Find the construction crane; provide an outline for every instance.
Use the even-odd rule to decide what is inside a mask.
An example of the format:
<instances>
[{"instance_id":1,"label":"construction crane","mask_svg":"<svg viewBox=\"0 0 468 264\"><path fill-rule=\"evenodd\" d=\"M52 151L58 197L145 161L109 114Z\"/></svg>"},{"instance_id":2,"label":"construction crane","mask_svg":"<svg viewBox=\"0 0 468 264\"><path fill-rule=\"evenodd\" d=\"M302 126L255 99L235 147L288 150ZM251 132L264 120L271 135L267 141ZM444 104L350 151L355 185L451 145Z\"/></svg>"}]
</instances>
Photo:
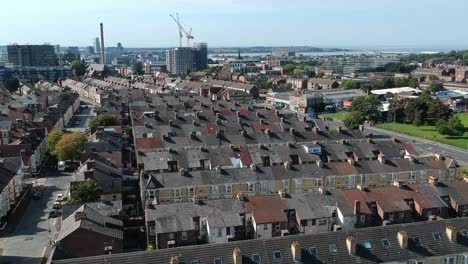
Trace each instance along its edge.
<instances>
[{"instance_id":1,"label":"construction crane","mask_svg":"<svg viewBox=\"0 0 468 264\"><path fill-rule=\"evenodd\" d=\"M192 29L190 28L189 32L187 32L180 22L179 16L177 12L175 18L171 13L170 16L174 21L177 25L179 30L179 44L181 48L182 46L182 40L184 35L184 33L187 39L187 46L190 47L190 40L194 38L192 34Z\"/></svg>"}]
</instances>

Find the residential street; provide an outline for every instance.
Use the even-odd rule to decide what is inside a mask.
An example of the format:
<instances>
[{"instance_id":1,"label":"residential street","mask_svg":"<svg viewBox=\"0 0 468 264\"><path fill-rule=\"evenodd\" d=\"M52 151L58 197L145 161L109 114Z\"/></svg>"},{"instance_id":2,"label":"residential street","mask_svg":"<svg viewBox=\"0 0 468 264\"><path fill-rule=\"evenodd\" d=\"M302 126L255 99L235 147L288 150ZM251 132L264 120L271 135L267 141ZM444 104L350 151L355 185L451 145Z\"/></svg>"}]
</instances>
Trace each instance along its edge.
<instances>
[{"instance_id":1,"label":"residential street","mask_svg":"<svg viewBox=\"0 0 468 264\"><path fill-rule=\"evenodd\" d=\"M49 225L52 230L57 218L52 218L48 221L48 212L51 211L56 194L60 193L64 193L72 179L72 173L60 173L52 169L42 171L46 177L44 195L40 200L32 200L25 212L24 216L14 232L7 237L0 237L0 247L3 251L3 255L0 258L0 263L3 264L9 263L14 264L30 264L41 263L44 252L49 243Z\"/></svg>"},{"instance_id":2,"label":"residential street","mask_svg":"<svg viewBox=\"0 0 468 264\"><path fill-rule=\"evenodd\" d=\"M432 153L436 153L436 152L453 157L462 165L468 165L468 151L463 149L432 141L406 135L390 131L379 129L374 127L366 126L365 130L367 134L371 133L375 136L394 137L403 140L411 142L414 140L414 144L416 148Z\"/></svg>"}]
</instances>

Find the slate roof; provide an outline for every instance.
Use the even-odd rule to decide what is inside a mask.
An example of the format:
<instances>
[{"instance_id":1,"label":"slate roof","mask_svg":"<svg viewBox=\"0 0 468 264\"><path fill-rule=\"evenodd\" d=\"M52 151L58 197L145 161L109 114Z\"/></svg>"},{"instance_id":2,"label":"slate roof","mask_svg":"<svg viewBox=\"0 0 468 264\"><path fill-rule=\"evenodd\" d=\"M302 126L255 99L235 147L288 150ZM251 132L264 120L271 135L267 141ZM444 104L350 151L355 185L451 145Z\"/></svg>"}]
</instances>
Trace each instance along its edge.
<instances>
[{"instance_id":1,"label":"slate roof","mask_svg":"<svg viewBox=\"0 0 468 264\"><path fill-rule=\"evenodd\" d=\"M307 235L289 236L267 239L249 240L219 244L214 244L163 249L151 252L137 252L64 260L54 261L53 264L97 263L142 264L169 263L172 256L179 256L179 264L189 264L198 259L201 263L213 263L214 258L221 258L224 264L233 264L233 249L240 248L244 264L253 264L252 255L259 254L263 264L296 263L370 263L405 262L411 259L422 259L434 256L440 256L460 254L468 252L468 237L458 233L458 242L450 242L446 234L446 226L454 226L458 232L468 229L468 218L457 218L445 220L395 225L358 229L349 232L341 231ZM291 244L295 241L299 242L302 250L302 262L294 262L292 257ZM400 247L397 236L398 231L407 231L409 238L409 245L406 249ZM349 254L345 240L348 235L354 235L355 239L357 254ZM278 260L273 258L273 251L281 251L282 258ZM422 245L418 246L413 242L415 237L420 237ZM336 245L337 253L330 253L330 245ZM314 256L308 250L312 247L316 248L318 254ZM440 233L440 240L434 240L433 233ZM368 241L372 247L368 250L363 246ZM388 240L389 246L383 246L382 239Z\"/></svg>"}]
</instances>

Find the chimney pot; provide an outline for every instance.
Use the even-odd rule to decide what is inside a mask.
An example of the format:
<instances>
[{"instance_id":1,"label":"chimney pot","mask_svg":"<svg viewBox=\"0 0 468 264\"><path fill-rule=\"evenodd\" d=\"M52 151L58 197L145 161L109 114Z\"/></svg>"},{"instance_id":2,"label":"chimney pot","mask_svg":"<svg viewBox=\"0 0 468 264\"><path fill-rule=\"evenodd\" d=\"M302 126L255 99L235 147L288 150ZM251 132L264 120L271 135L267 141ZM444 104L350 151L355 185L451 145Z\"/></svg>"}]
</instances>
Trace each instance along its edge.
<instances>
[{"instance_id":1,"label":"chimney pot","mask_svg":"<svg viewBox=\"0 0 468 264\"><path fill-rule=\"evenodd\" d=\"M385 164L385 156L383 154L379 154L378 157L378 159L381 164Z\"/></svg>"},{"instance_id":2,"label":"chimney pot","mask_svg":"<svg viewBox=\"0 0 468 264\"><path fill-rule=\"evenodd\" d=\"M184 168L180 168L179 171L179 175L181 176L185 176L185 172Z\"/></svg>"},{"instance_id":3,"label":"chimney pot","mask_svg":"<svg viewBox=\"0 0 468 264\"><path fill-rule=\"evenodd\" d=\"M364 132L364 125L359 125L359 130L362 132Z\"/></svg>"},{"instance_id":4,"label":"chimney pot","mask_svg":"<svg viewBox=\"0 0 468 264\"><path fill-rule=\"evenodd\" d=\"M250 168L252 171L256 171L257 169L257 165L255 163L251 163L253 164L250 164Z\"/></svg>"},{"instance_id":5,"label":"chimney pot","mask_svg":"<svg viewBox=\"0 0 468 264\"><path fill-rule=\"evenodd\" d=\"M347 159L349 160L347 160L350 165L354 166L355 164L355 163L354 159L350 158Z\"/></svg>"},{"instance_id":6,"label":"chimney pot","mask_svg":"<svg viewBox=\"0 0 468 264\"><path fill-rule=\"evenodd\" d=\"M395 187L402 188L403 186L403 182L398 180L396 180L393 182L393 186Z\"/></svg>"},{"instance_id":7,"label":"chimney pot","mask_svg":"<svg viewBox=\"0 0 468 264\"><path fill-rule=\"evenodd\" d=\"M290 169L291 165L289 161L285 161L284 164L285 169L288 169L286 170Z\"/></svg>"},{"instance_id":8,"label":"chimney pot","mask_svg":"<svg viewBox=\"0 0 468 264\"><path fill-rule=\"evenodd\" d=\"M340 133L341 133L342 127L341 126L337 126L336 129L337 132Z\"/></svg>"},{"instance_id":9,"label":"chimney pot","mask_svg":"<svg viewBox=\"0 0 468 264\"><path fill-rule=\"evenodd\" d=\"M429 176L428 180L428 184L429 183L433 185L437 185L438 183L438 177L434 176Z\"/></svg>"},{"instance_id":10,"label":"chimney pot","mask_svg":"<svg viewBox=\"0 0 468 264\"><path fill-rule=\"evenodd\" d=\"M179 264L179 257L177 256L172 256L170 260L170 264Z\"/></svg>"},{"instance_id":11,"label":"chimney pot","mask_svg":"<svg viewBox=\"0 0 468 264\"><path fill-rule=\"evenodd\" d=\"M316 163L319 168L323 168L323 161L321 160L317 160Z\"/></svg>"},{"instance_id":12,"label":"chimney pot","mask_svg":"<svg viewBox=\"0 0 468 264\"><path fill-rule=\"evenodd\" d=\"M283 198L286 196L286 191L284 189L280 189L278 192L279 196Z\"/></svg>"}]
</instances>

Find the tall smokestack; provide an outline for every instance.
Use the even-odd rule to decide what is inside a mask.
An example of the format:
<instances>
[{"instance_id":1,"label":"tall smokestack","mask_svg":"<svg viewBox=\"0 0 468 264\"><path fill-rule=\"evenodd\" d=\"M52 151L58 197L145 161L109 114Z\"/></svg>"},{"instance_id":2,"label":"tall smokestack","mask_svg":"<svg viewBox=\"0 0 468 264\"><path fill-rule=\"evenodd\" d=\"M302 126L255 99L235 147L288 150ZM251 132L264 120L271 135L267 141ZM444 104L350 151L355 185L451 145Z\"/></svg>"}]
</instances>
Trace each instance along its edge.
<instances>
[{"instance_id":1,"label":"tall smokestack","mask_svg":"<svg viewBox=\"0 0 468 264\"><path fill-rule=\"evenodd\" d=\"M100 23L100 27L101 41L101 64L106 64L105 57L105 51L104 42L104 38L103 23Z\"/></svg>"}]
</instances>

